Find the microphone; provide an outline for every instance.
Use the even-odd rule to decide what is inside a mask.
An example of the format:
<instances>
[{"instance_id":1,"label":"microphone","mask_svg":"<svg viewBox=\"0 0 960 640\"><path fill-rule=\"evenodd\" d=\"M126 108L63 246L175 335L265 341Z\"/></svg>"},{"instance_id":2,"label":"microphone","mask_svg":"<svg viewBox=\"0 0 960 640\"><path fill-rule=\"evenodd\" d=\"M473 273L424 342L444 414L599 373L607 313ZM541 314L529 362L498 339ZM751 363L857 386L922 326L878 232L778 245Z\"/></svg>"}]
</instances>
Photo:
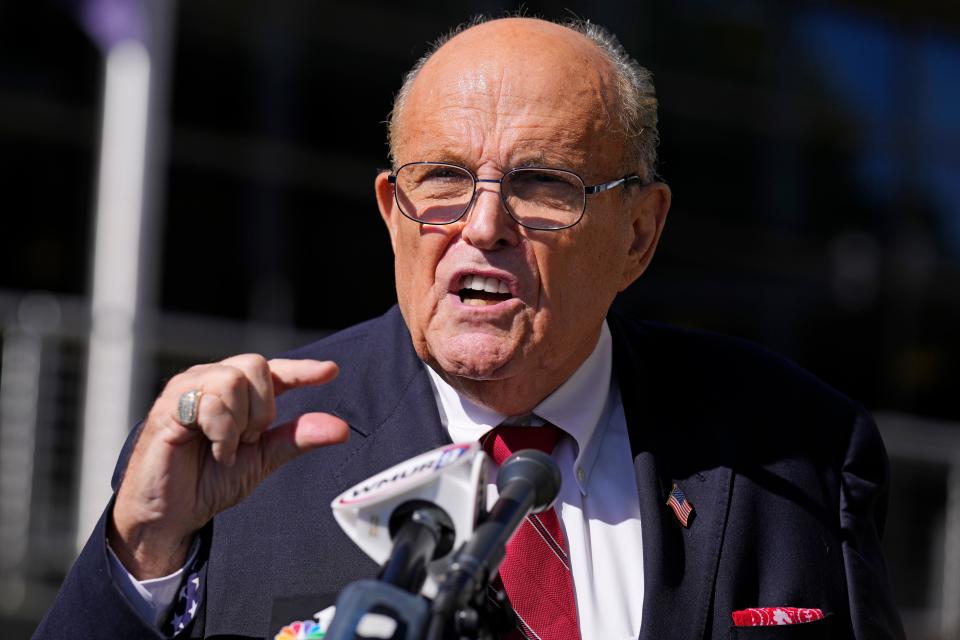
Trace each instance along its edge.
<instances>
[{"instance_id":1,"label":"microphone","mask_svg":"<svg viewBox=\"0 0 960 640\"><path fill-rule=\"evenodd\" d=\"M468 540L485 511L489 459L477 442L469 442L444 446L412 458L357 484L340 495L330 504L335 518L348 537L382 567L381 580L431 599L436 594L438 577L446 568L445 557Z\"/></svg>"},{"instance_id":2,"label":"microphone","mask_svg":"<svg viewBox=\"0 0 960 640\"><path fill-rule=\"evenodd\" d=\"M343 590L337 600L337 611L327 632L330 640L354 639L358 637L440 638L448 622L455 620L458 628L477 630L482 613L494 615L483 599L484 588L503 560L506 544L527 515L547 509L557 497L561 481L558 467L546 453L529 449L514 453L501 465L497 480L499 496L490 513L483 517L490 460L477 442L444 446L399 464L364 481L337 497L331 505L336 521L356 544L383 567L378 581L358 580ZM432 607L420 595L434 599ZM360 630L369 628L370 636Z\"/></svg>"},{"instance_id":3,"label":"microphone","mask_svg":"<svg viewBox=\"0 0 960 640\"><path fill-rule=\"evenodd\" d=\"M462 545L473 530L485 507L489 458L476 442L441 447L401 463L362 482L337 497L331 505L335 519L351 539L382 567L379 580L360 580L348 585L337 598L335 614L326 635L331 640L352 640L369 637L418 639L423 637L429 621L429 604L419 593L429 598L436 594L436 578L445 566L444 560L451 550Z\"/></svg>"},{"instance_id":4,"label":"microphone","mask_svg":"<svg viewBox=\"0 0 960 640\"><path fill-rule=\"evenodd\" d=\"M478 526L473 535L455 555L440 582L437 595L434 600L429 638L440 637L443 625L457 609L464 607L474 594L485 587L499 567L504 557L506 544L529 513L538 513L550 507L558 495L561 483L560 470L550 456L540 450L526 449L513 453L501 466L497 479L499 497L484 522Z\"/></svg>"}]
</instances>

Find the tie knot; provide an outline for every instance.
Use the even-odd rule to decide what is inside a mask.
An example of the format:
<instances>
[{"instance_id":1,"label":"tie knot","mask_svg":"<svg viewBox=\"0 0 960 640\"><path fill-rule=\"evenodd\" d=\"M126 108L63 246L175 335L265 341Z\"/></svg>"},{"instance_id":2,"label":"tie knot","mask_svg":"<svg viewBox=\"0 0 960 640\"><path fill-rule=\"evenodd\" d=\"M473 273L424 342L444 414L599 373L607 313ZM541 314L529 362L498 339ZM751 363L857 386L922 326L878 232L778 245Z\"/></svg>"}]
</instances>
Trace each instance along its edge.
<instances>
[{"instance_id":1,"label":"tie knot","mask_svg":"<svg viewBox=\"0 0 960 640\"><path fill-rule=\"evenodd\" d=\"M552 424L545 424L539 427L525 426L508 426L502 425L495 428L482 439L483 448L494 460L499 466L514 452L523 449L536 449L550 454L563 434L562 430Z\"/></svg>"}]
</instances>

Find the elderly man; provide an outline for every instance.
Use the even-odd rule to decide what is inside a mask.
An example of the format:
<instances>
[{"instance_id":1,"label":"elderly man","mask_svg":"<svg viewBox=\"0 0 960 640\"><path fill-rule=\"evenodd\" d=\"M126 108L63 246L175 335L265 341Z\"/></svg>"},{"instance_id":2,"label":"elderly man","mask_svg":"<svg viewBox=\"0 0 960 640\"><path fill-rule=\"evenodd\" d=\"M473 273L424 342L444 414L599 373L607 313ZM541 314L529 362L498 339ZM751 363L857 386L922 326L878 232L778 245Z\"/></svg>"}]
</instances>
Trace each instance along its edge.
<instances>
[{"instance_id":1,"label":"elderly man","mask_svg":"<svg viewBox=\"0 0 960 640\"><path fill-rule=\"evenodd\" d=\"M373 473L440 444L479 438L509 449L513 435L548 434L563 475L561 495L550 522L526 523L553 546L510 551L499 576L517 613L518 632L529 638L901 638L879 547L885 500L886 460L877 432L863 410L787 362L744 343L608 316L612 300L648 268L670 207L670 190L655 178L656 102L650 78L601 28L514 18L476 24L451 38L414 67L397 97L389 128L393 171L376 177L376 196L393 245L399 309L276 360L247 355L192 368L171 380L126 448L115 497L37 634L44 637L147 637L164 631L194 636L264 637L277 603L332 593L377 569L334 525L328 506L335 495ZM798 624L786 629L742 629L750 615ZM755 607L771 608L758 614L732 613Z\"/></svg>"}]
</instances>

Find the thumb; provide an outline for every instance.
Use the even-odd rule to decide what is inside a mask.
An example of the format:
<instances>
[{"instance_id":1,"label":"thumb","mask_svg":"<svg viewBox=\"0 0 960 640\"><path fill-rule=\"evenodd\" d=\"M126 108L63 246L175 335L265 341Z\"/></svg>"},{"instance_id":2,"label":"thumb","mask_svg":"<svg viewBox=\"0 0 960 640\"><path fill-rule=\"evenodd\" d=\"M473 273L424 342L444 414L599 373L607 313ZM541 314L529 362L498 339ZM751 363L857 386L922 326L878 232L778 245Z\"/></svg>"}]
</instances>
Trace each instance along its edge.
<instances>
[{"instance_id":1,"label":"thumb","mask_svg":"<svg viewBox=\"0 0 960 640\"><path fill-rule=\"evenodd\" d=\"M281 425L264 433L261 439L262 451L262 458L268 473L301 454L319 447L345 442L348 438L349 430L347 423L335 416L325 413L306 413L296 419Z\"/></svg>"}]
</instances>

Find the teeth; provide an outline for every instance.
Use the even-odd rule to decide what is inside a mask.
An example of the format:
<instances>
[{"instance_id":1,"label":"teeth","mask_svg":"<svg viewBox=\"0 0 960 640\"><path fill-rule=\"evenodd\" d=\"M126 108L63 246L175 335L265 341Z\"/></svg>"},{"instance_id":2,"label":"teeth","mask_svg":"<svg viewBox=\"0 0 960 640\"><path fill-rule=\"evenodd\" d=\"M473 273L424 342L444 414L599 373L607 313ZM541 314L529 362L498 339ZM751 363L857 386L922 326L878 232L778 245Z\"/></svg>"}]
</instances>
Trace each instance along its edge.
<instances>
[{"instance_id":1,"label":"teeth","mask_svg":"<svg viewBox=\"0 0 960 640\"><path fill-rule=\"evenodd\" d=\"M477 275L465 275L461 282L461 289L467 289L492 293L498 293L502 294L510 292L509 287L504 281L494 277L485 277Z\"/></svg>"}]
</instances>

